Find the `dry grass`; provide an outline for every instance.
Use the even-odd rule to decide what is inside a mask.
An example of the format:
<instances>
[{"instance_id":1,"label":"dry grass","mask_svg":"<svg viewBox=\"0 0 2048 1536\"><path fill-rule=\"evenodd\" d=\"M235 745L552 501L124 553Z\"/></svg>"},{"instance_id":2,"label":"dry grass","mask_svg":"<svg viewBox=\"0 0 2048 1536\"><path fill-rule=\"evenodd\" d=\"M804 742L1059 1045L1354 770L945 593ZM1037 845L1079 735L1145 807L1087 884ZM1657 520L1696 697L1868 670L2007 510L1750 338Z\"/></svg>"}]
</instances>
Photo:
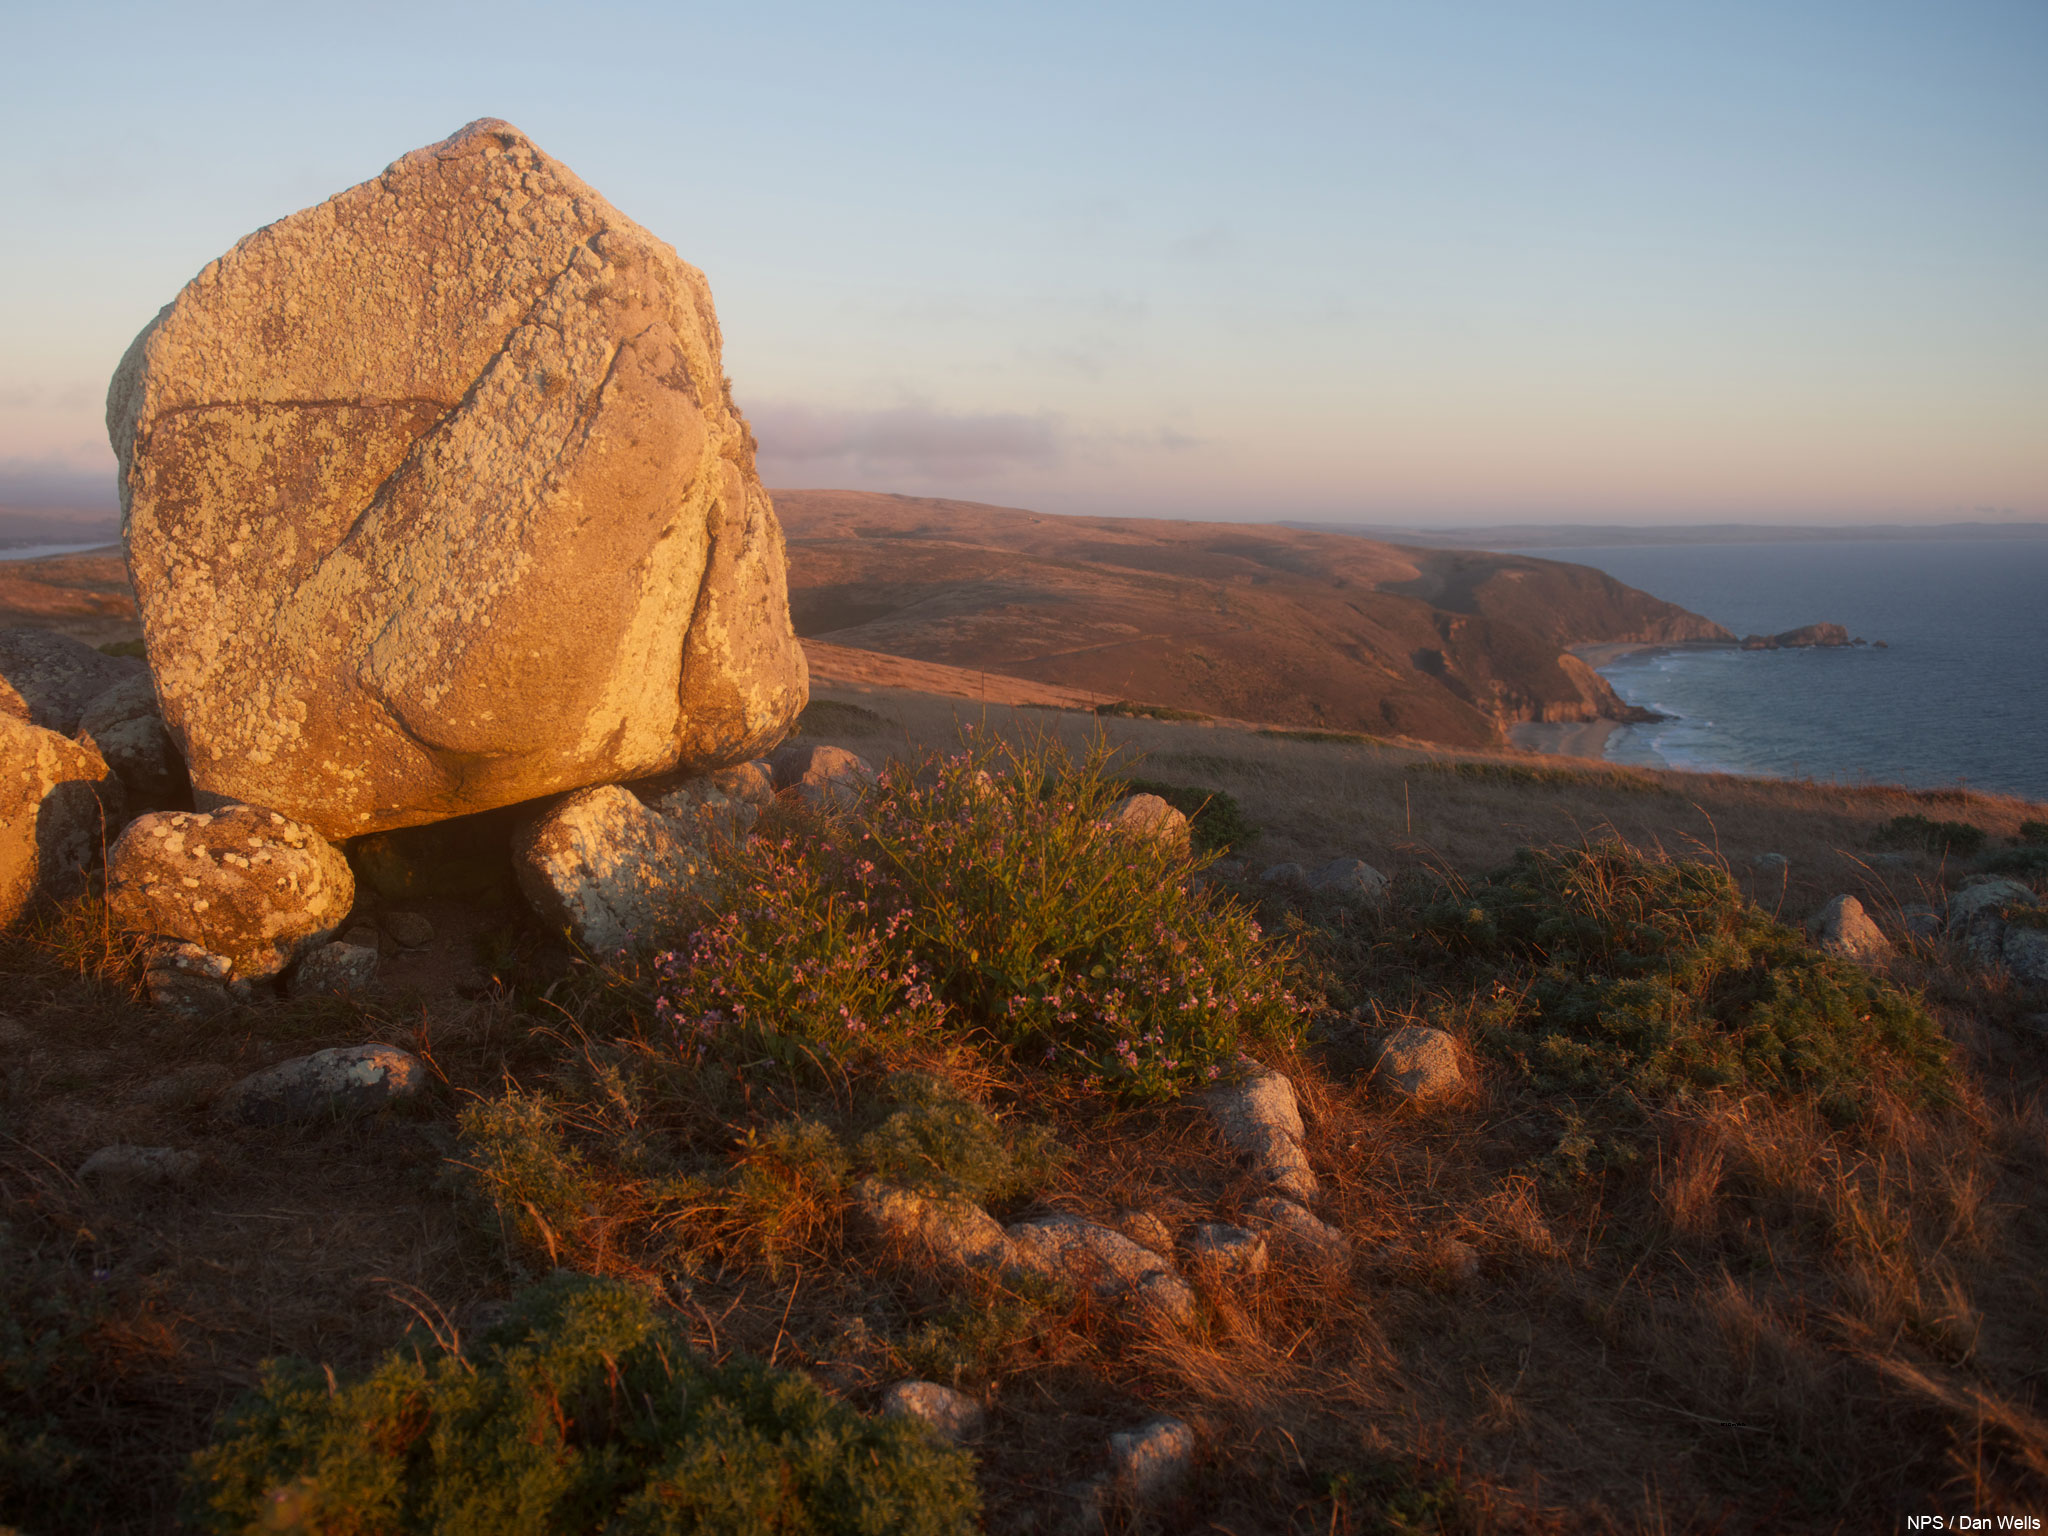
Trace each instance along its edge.
<instances>
[{"instance_id":1,"label":"dry grass","mask_svg":"<svg viewBox=\"0 0 2048 1536\"><path fill-rule=\"evenodd\" d=\"M1476 1032L1484 995L1440 996L1416 1015L1460 1037L1467 1087L1424 1111L1376 1093L1348 1034L1277 1063L1297 1082L1327 1216L1357 1244L1348 1270L1279 1268L1253 1284L1200 1278L1201 1326L1164 1339L1089 1298L941 1271L849 1223L845 1188L788 1174L784 1154L742 1134L804 1108L767 1077L694 1102L691 1138L756 1175L693 1216L698 1263L688 1274L651 1266L632 1187L611 1184L556 1241L556 1258L658 1285L701 1350L799 1366L860 1407L912 1372L956 1382L990 1404L993 1428L978 1450L992 1530L1045 1529L1067 1485L1100 1469L1104 1437L1161 1411L1195 1424L1203 1446L1193 1485L1155 1512L1112 1516L1112 1529L1213 1532L1855 1530L1890 1527L1907 1510L2038 1513L2048 1501L2048 1157L2047 1042L2018 1023L2048 1001L1970 969L1944 945L1903 950L1893 975L1922 994L1954 1045L1957 1103L1920 1112L1892 1103L1845 1129L1800 1101L1712 1095L1649 1105L1624 1145L1594 1107L1543 1095L1485 1054ZM478 921L496 984L240 1011L204 1025L171 1024L135 1004L133 960L90 903L0 943L0 1212L12 1265L31 1252L80 1318L87 1365L64 1379L56 1417L108 1476L102 1516L42 1529L169 1530L176 1473L216 1412L277 1352L360 1368L425 1313L471 1332L549 1259L464 1192L456 1117L507 1084L569 1094L586 1120L601 1110L607 994L510 915ZM1872 862L1871 830L1928 803L1903 791L1607 771L1501 753L1452 757L1411 745L1289 742L1226 726L1004 711L878 690L840 689L830 734L872 755L948 739L960 723L1111 739L1144 756L1147 776L1228 790L1264 830L1252 863L1356 854L1393 873L1427 867L1474 878L1523 843L1569 841L1606 827L1643 846L1722 856L1762 904L1796 918L1840 889L1862 894L1883 921L1940 884L1938 859ZM1236 1215L1261 1194L1188 1104L1110 1114L1058 1091L1027 1092L966 1049L909 1062L1015 1119L1049 1127L1067 1161L997 1211L1151 1209L1175 1228ZM423 1051L441 1082L415 1109L287 1131L223 1128L204 1109L212 1087L279 1057L371 1037ZM206 1176L171 1196L81 1189L70 1170L112 1141L197 1147ZM2041 808L1975 795L1939 810L2004 838ZM1768 851L1790 859L1790 879L1755 877L1746 861ZM850 1087L825 1085L821 1104L856 1110Z\"/></svg>"}]
</instances>

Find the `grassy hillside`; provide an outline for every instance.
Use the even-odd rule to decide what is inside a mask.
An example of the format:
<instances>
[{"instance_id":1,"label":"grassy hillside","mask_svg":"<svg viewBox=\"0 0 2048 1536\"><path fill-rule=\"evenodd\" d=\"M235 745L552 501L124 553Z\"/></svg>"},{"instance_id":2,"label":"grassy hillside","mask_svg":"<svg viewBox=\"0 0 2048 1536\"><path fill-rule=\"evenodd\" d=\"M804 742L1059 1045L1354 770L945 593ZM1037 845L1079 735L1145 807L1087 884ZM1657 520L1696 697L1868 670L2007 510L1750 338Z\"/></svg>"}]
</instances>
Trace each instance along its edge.
<instances>
[{"instance_id":1,"label":"grassy hillside","mask_svg":"<svg viewBox=\"0 0 2048 1536\"><path fill-rule=\"evenodd\" d=\"M0 942L0 1517L37 1530L168 1530L183 1485L210 1529L238 1529L271 1488L315 1530L320 1491L396 1467L395 1500L473 1487L482 1457L594 1500L659 1483L677 1510L707 1496L688 1456L776 1444L794 1423L876 1470L848 1494L925 1529L1058 1530L1115 1432L1172 1413L1198 1433L1191 1481L1149 1509L1108 1509L1108 1529L1175 1533L1891 1529L1907 1511L2035 1512L2048 1496L2047 1372L2048 1000L1897 924L1967 866L1958 834L1901 839L1898 816L1979 829L1987 859L2048 813L2014 800L1663 774L1291 731L976 705L883 689L835 688L813 702L805 732L914 769L851 823L777 812L716 907L663 938L671 959L574 957L507 901L364 901L429 917L434 944L388 957L385 988L369 997L272 1003L185 1025L137 1006L135 960L90 899ZM1175 1232L1247 1216L1262 1192L1182 1087L1240 1045L1294 1081L1325 1218L1352 1239L1349 1261L1233 1278L1192 1265L1194 1324L1162 1334L1082 1290L947 1267L862 1225L854 1190L868 1176L980 1200L999 1217L1148 1210ZM222 1083L272 1059L369 1038L405 1045L433 1064L435 1091L375 1117L272 1129L224 1127L207 1110ZM1234 867L1136 849L1097 869L1086 822L1130 774L1236 809ZM970 1475L862 1426L887 1383L910 1375L961 1387L989 1410ZM1373 1038L1407 1022L1450 1032L1465 1084L1445 1100L1404 1104L1371 1072ZM1797 923L1837 892L1858 893L1901 946L1875 979L1805 948ZM204 1177L168 1192L81 1186L71 1170L112 1141L198 1149ZM1363 907L1259 883L1265 863L1361 855L1395 878L1387 904ZM850 1462L764 1450L750 1499L809 1498ZM557 1269L616 1279L628 1289L570 1330L561 1289L529 1289ZM1186 1016L1171 989L1199 969L1222 981ZM1096 923L1140 930L1091 970ZM1104 772L1046 774L1051 739ZM1137 953L1154 979L1134 987L1115 968ZM732 999L779 998L732 1027ZM942 767L969 728L978 758Z\"/></svg>"},{"instance_id":2,"label":"grassy hillside","mask_svg":"<svg viewBox=\"0 0 2048 1536\"><path fill-rule=\"evenodd\" d=\"M1306 726L1397 734L1468 747L1498 743L1506 722L1617 717L1623 708L1602 679L1561 652L1581 642L1729 639L1716 625L1581 566L1511 556L1419 549L1271 526L1049 516L967 503L838 491L777 491L775 501L789 541L792 611L801 635L835 644L999 673L1185 710Z\"/></svg>"}]
</instances>

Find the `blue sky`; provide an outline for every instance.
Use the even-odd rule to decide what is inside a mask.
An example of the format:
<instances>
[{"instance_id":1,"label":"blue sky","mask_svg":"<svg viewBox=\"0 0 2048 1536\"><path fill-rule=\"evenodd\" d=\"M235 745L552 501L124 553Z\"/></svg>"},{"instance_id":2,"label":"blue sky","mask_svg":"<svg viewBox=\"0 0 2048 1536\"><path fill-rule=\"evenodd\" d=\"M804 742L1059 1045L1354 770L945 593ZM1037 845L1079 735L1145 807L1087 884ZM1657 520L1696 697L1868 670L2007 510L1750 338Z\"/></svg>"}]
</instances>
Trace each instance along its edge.
<instances>
[{"instance_id":1,"label":"blue sky","mask_svg":"<svg viewBox=\"0 0 2048 1536\"><path fill-rule=\"evenodd\" d=\"M2017 3L1627 3L919 6L26 6L7 1L0 71L0 502L108 499L112 475L99 414L107 376L131 337L201 266L249 230L376 174L387 162L480 116L506 117L709 274L768 482L956 495L1057 511L1410 522L2048 518L2048 4Z\"/></svg>"}]
</instances>

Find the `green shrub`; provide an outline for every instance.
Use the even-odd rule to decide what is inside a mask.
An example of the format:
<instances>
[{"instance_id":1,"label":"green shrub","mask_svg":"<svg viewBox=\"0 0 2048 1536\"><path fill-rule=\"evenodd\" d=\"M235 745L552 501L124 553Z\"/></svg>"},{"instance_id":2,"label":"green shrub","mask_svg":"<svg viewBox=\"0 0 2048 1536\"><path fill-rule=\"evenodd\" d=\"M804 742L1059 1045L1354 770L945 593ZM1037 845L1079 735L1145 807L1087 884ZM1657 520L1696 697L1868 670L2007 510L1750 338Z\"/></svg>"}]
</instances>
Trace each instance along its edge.
<instances>
[{"instance_id":1,"label":"green shrub","mask_svg":"<svg viewBox=\"0 0 2048 1536\"><path fill-rule=\"evenodd\" d=\"M2024 845L2048 845L2048 820L2031 819L2020 822L2014 842Z\"/></svg>"},{"instance_id":2,"label":"green shrub","mask_svg":"<svg viewBox=\"0 0 2048 1536\"><path fill-rule=\"evenodd\" d=\"M1980 867L1990 872L2027 878L2048 875L2048 846L2030 843L2024 843L2018 846L1994 851L1980 859Z\"/></svg>"},{"instance_id":3,"label":"green shrub","mask_svg":"<svg viewBox=\"0 0 2048 1536\"><path fill-rule=\"evenodd\" d=\"M1987 840L1983 828L1968 823L1950 820L1935 821L1916 814L1893 817L1879 826L1872 837L1881 847L1916 848L1935 853L1952 853L1962 858L1977 854Z\"/></svg>"},{"instance_id":4,"label":"green shrub","mask_svg":"<svg viewBox=\"0 0 2048 1536\"><path fill-rule=\"evenodd\" d=\"M1116 701L1111 703L1096 706L1094 713L1099 716L1131 718L1148 718L1172 722L1202 722L1213 718L1207 714L1167 706L1144 704L1131 701Z\"/></svg>"},{"instance_id":5,"label":"green shrub","mask_svg":"<svg viewBox=\"0 0 2048 1536\"><path fill-rule=\"evenodd\" d=\"M416 1345L395 1350L364 1376L343 1382L301 1361L269 1362L258 1391L230 1412L191 1466L185 1519L198 1532L296 1530L323 1536L521 1536L796 1533L963 1533L975 1530L979 1506L969 1458L904 1421L872 1421L833 1401L803 1376L748 1362L715 1367L694 1354L683 1331L658 1318L647 1295L620 1284L564 1274L523 1296L509 1319L468 1354Z\"/></svg>"},{"instance_id":6,"label":"green shrub","mask_svg":"<svg viewBox=\"0 0 2048 1536\"><path fill-rule=\"evenodd\" d=\"M1012 1133L984 1108L926 1073L906 1072L893 1075L885 1087L897 1107L858 1143L860 1164L888 1183L932 1195L962 1198L977 1203L1021 1193L1041 1182L1057 1159L1047 1134L1038 1127Z\"/></svg>"},{"instance_id":7,"label":"green shrub","mask_svg":"<svg viewBox=\"0 0 2048 1536\"><path fill-rule=\"evenodd\" d=\"M1665 785L1642 773L1626 769L1557 767L1472 760L1434 760L1410 764L1405 771L1411 774L1544 788L1590 787L1648 793L1667 793Z\"/></svg>"},{"instance_id":8,"label":"green shrub","mask_svg":"<svg viewBox=\"0 0 2048 1536\"><path fill-rule=\"evenodd\" d=\"M1319 729L1263 728L1254 732L1258 736L1269 739L1318 744L1363 745L1375 746L1388 744L1384 738L1362 733Z\"/></svg>"},{"instance_id":9,"label":"green shrub","mask_svg":"<svg viewBox=\"0 0 2048 1536\"><path fill-rule=\"evenodd\" d=\"M1189 817L1191 838L1196 853L1221 855L1256 838L1260 829L1245 816L1239 802L1225 791L1171 784L1146 778L1128 778L1119 786L1124 794L1153 794Z\"/></svg>"},{"instance_id":10,"label":"green shrub","mask_svg":"<svg viewBox=\"0 0 2048 1536\"><path fill-rule=\"evenodd\" d=\"M0 1521L21 1521L24 1529L68 1527L88 1528L109 1501L111 1471L89 1454L65 1420L65 1412L92 1392L94 1371L88 1340L98 1317L90 1293L81 1294L83 1278L23 1241L12 1228L0 1224Z\"/></svg>"},{"instance_id":11,"label":"green shrub","mask_svg":"<svg viewBox=\"0 0 2048 1536\"><path fill-rule=\"evenodd\" d=\"M580 1152L567 1142L556 1106L548 1096L514 1089L499 1099L475 1101L458 1117L463 1149L471 1160L463 1166L497 1213L507 1248L547 1255L550 1266L587 1256L592 1238L585 1230L602 1201L603 1185Z\"/></svg>"},{"instance_id":12,"label":"green shrub","mask_svg":"<svg viewBox=\"0 0 2048 1536\"><path fill-rule=\"evenodd\" d=\"M1912 1000L1851 964L1827 957L1745 900L1726 871L1716 866L1645 856L1619 841L1577 849L1526 851L1467 895L1440 899L1424 913L1428 930L1460 952L1526 983L1526 991L1503 986L1481 1032L1487 1046L1544 1085L1572 1089L1620 1088L1654 1097L1690 1088L1742 1088L1814 1095L1844 1109L1863 1101L1873 1080L1889 1075L1912 1095L1938 1091L1946 1076L1939 1030Z\"/></svg>"},{"instance_id":13,"label":"green shrub","mask_svg":"<svg viewBox=\"0 0 2048 1536\"><path fill-rule=\"evenodd\" d=\"M686 1059L728 1049L792 1060L819 1052L842 1057L876 1044L943 1035L991 1039L1034 1068L1053 1068L1129 1099L1163 1098L1210 1077L1248 1040L1289 1032L1299 1011L1289 991L1291 952L1266 940L1245 908L1190 881L1200 861L1149 839L1107 833L1100 822L1124 787L1106 771L1108 747L1077 763L1055 742L889 764L853 818L757 837L735 860L715 917L655 959L657 1017Z\"/></svg>"}]
</instances>

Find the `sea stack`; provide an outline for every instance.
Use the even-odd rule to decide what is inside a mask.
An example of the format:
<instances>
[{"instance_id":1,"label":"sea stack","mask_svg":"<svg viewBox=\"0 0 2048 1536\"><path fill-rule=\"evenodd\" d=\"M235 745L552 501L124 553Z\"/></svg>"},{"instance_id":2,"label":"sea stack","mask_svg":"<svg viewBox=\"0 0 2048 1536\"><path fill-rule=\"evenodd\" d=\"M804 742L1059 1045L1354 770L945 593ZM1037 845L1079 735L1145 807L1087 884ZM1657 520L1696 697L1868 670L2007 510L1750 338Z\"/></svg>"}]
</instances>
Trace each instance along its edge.
<instances>
[{"instance_id":1,"label":"sea stack","mask_svg":"<svg viewBox=\"0 0 2048 1536\"><path fill-rule=\"evenodd\" d=\"M200 273L134 342L111 383L107 425L119 463L127 550L164 720L187 761L197 796L271 807L334 838L433 821L594 784L747 761L781 738L807 698L804 662L789 622L782 534L754 469L752 436L730 396L705 277L506 123L486 119L394 163L380 177L251 234Z\"/></svg>"}]
</instances>

